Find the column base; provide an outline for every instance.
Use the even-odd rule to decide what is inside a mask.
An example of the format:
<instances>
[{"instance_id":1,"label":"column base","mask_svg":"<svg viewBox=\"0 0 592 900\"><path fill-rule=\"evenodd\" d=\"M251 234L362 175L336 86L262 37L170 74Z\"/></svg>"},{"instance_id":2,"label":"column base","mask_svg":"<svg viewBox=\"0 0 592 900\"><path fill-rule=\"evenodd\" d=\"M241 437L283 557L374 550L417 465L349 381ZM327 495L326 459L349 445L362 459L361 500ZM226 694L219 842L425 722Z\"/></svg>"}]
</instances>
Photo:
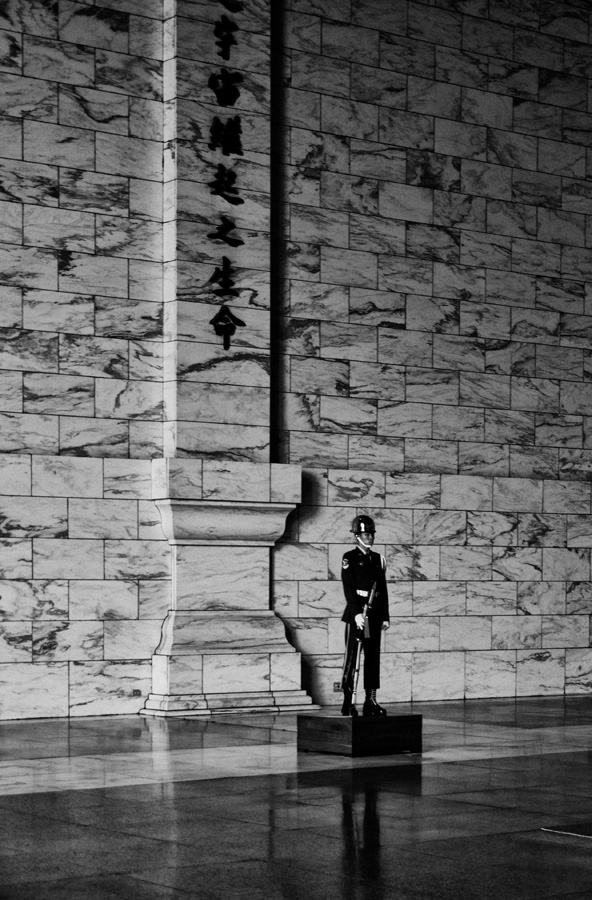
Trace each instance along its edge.
<instances>
[{"instance_id":1,"label":"column base","mask_svg":"<svg viewBox=\"0 0 592 900\"><path fill-rule=\"evenodd\" d=\"M275 713L292 711L320 709L303 690L290 690L258 693L250 692L165 695L151 693L139 715L146 716L188 718L237 713Z\"/></svg>"}]
</instances>

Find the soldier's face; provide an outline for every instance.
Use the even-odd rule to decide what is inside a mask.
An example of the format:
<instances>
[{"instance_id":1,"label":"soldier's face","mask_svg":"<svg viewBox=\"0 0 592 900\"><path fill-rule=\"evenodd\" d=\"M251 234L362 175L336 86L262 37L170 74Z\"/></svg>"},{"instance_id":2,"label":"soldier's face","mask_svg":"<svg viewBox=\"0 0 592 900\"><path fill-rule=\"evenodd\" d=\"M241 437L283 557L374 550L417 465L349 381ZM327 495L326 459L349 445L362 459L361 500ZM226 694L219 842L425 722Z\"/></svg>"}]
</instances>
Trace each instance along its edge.
<instances>
[{"instance_id":1,"label":"soldier's face","mask_svg":"<svg viewBox=\"0 0 592 900\"><path fill-rule=\"evenodd\" d=\"M356 536L360 544L368 548L373 546L374 540L374 533L370 532L362 532Z\"/></svg>"}]
</instances>

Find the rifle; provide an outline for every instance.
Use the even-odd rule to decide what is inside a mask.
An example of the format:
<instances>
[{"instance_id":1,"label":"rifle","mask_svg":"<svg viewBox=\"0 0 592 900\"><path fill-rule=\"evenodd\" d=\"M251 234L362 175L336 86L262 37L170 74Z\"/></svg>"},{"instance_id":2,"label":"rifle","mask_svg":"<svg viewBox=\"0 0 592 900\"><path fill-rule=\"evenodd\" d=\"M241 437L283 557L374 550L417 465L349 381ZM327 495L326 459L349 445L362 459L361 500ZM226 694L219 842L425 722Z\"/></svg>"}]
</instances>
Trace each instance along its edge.
<instances>
[{"instance_id":1,"label":"rifle","mask_svg":"<svg viewBox=\"0 0 592 900\"><path fill-rule=\"evenodd\" d=\"M352 706L355 706L356 701L358 684L360 671L362 642L364 638L369 638L368 614L372 606L377 589L377 582L375 581L372 587L368 600L364 606L363 613L363 625L357 629L356 640L356 658L354 680L352 699Z\"/></svg>"}]
</instances>

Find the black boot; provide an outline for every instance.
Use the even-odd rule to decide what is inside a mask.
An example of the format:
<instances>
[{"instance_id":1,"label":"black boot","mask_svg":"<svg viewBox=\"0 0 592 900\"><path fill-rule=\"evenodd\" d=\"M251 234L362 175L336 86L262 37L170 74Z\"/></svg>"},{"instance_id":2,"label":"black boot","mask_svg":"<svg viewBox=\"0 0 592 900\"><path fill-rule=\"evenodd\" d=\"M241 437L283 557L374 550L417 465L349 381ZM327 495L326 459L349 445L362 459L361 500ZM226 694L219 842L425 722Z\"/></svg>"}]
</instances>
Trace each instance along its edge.
<instances>
[{"instance_id":1,"label":"black boot","mask_svg":"<svg viewBox=\"0 0 592 900\"><path fill-rule=\"evenodd\" d=\"M341 716L351 716L353 717L359 715L356 708L352 701L353 697L353 691L344 688L344 698L341 710Z\"/></svg>"},{"instance_id":2,"label":"black boot","mask_svg":"<svg viewBox=\"0 0 592 900\"><path fill-rule=\"evenodd\" d=\"M386 710L377 703L376 698L376 691L372 690L367 692L363 708L363 716L386 716L387 714Z\"/></svg>"}]
</instances>

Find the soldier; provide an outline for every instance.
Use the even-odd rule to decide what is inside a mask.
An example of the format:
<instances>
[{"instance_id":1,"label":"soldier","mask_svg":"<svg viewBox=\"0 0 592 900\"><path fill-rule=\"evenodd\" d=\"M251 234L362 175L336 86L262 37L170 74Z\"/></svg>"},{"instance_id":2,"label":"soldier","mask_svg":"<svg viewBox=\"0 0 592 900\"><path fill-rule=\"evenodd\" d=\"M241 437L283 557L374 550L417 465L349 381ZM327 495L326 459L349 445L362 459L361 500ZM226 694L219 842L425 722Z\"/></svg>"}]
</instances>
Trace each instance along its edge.
<instances>
[{"instance_id":1,"label":"soldier","mask_svg":"<svg viewBox=\"0 0 592 900\"><path fill-rule=\"evenodd\" d=\"M347 605L342 618L346 625L346 651L342 683L344 698L341 714L346 716L358 714L353 702L355 672L358 643L361 639L364 652L364 680L365 698L363 709L363 716L386 715L386 710L376 702L376 692L380 685L380 647L382 631L388 629L390 625L386 579L386 562L383 556L371 550L375 536L375 523L369 515L358 515L353 520L351 530L355 537L357 546L343 555L341 572L343 588ZM374 583L376 588L371 607L366 611L367 615L365 622L365 608L369 601Z\"/></svg>"}]
</instances>

